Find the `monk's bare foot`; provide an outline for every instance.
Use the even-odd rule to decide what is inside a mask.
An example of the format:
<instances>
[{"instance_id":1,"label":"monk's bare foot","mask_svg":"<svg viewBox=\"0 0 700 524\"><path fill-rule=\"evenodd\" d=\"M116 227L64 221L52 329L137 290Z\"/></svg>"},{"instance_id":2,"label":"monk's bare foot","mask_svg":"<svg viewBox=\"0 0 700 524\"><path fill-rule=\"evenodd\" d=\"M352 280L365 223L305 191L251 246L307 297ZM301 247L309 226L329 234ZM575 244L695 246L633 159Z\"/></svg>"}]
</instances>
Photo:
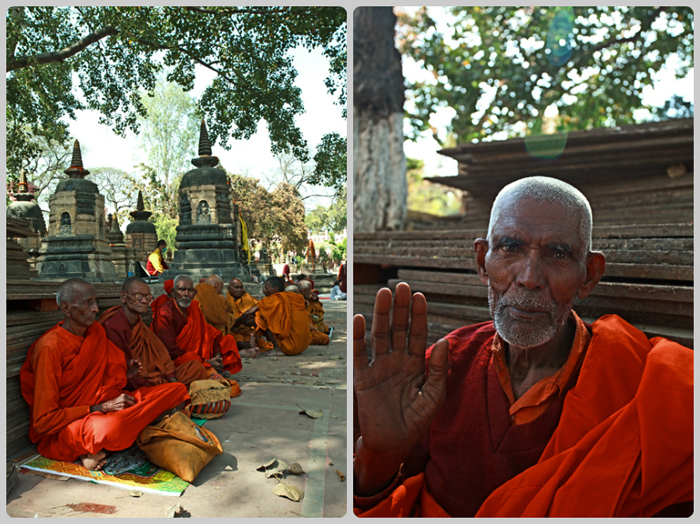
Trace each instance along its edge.
<instances>
[{"instance_id":1,"label":"monk's bare foot","mask_svg":"<svg viewBox=\"0 0 700 524\"><path fill-rule=\"evenodd\" d=\"M255 358L258 356L259 352L258 348L254 347L255 348L243 349L239 350L239 353L241 357L251 358Z\"/></svg>"},{"instance_id":2,"label":"monk's bare foot","mask_svg":"<svg viewBox=\"0 0 700 524\"><path fill-rule=\"evenodd\" d=\"M286 354L279 349L278 348L274 348L265 353L269 356L286 356Z\"/></svg>"},{"instance_id":3,"label":"monk's bare foot","mask_svg":"<svg viewBox=\"0 0 700 524\"><path fill-rule=\"evenodd\" d=\"M88 454L80 456L80 460L85 468L92 471L98 471L102 468L105 463L107 458L107 454L104 449L94 454Z\"/></svg>"}]
</instances>

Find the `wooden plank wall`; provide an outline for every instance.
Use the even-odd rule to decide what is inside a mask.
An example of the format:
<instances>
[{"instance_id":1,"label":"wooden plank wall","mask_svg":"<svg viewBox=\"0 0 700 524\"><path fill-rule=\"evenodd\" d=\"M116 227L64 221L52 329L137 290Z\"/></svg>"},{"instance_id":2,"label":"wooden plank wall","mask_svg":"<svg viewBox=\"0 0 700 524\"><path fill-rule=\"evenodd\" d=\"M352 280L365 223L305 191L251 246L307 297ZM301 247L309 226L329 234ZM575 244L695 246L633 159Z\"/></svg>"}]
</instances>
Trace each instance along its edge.
<instances>
[{"instance_id":1,"label":"wooden plank wall","mask_svg":"<svg viewBox=\"0 0 700 524\"><path fill-rule=\"evenodd\" d=\"M6 452L8 457L30 444L28 436L29 420L29 409L20 391L19 371L25 359L29 347L46 331L62 320L63 316L55 304L55 292L60 283L56 281L43 281L8 280L6 287L6 384L7 388L6 403L7 407L6 418ZM121 284L112 284L96 283L100 313L109 308L120 303ZM151 321L151 313L150 309L142 318L148 326Z\"/></svg>"},{"instance_id":2,"label":"wooden plank wall","mask_svg":"<svg viewBox=\"0 0 700 524\"><path fill-rule=\"evenodd\" d=\"M589 297L576 303L574 308L585 321L592 322L604 314L615 313L645 332L649 336L664 336L693 348L693 225L688 223L641 226L619 226L593 227L593 248L604 252L608 261L605 277ZM413 290L425 293L428 302L429 344L434 342L456 328L490 319L487 298L487 289L479 280L474 267L473 240L486 234L485 228L468 230L388 232L370 234L354 234L355 279L353 305L354 312L365 315L369 333L375 294L382 287L387 286L393 290L398 282L408 282ZM367 278L374 266L383 268L384 275L391 275L384 280Z\"/></svg>"}]
</instances>

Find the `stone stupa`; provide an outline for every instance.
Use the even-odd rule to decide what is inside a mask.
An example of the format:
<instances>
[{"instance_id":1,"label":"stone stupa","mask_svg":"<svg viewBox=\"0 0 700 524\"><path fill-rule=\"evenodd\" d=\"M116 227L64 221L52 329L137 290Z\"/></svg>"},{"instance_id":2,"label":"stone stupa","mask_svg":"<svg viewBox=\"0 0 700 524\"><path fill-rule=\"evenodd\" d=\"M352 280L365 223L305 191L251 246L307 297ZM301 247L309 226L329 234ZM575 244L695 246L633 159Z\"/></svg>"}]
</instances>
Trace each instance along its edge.
<instances>
[{"instance_id":1,"label":"stone stupa","mask_svg":"<svg viewBox=\"0 0 700 524\"><path fill-rule=\"evenodd\" d=\"M244 265L241 255L242 251L238 232L239 224L238 206L233 203L231 187L226 172L218 166L219 159L213 155L205 123L202 120L200 132L199 156L191 161L195 168L184 175L178 191L179 205L179 223L177 230L174 258L169 269L159 275L159 280L164 281L180 274L188 274L197 282L200 277L216 274L226 281L235 276L245 282L251 282L246 260Z\"/></svg>"},{"instance_id":2,"label":"stone stupa","mask_svg":"<svg viewBox=\"0 0 700 524\"><path fill-rule=\"evenodd\" d=\"M35 197L29 191L25 173L23 167L20 172L20 179L17 191L12 195L16 200L10 203L5 211L8 218L14 218L26 220L30 229L34 231L38 235L24 238L17 238L16 241L27 251L28 257L28 261L33 271L36 267L36 263L41 247L41 239L46 236L47 231L42 211L38 205L33 201Z\"/></svg>"},{"instance_id":3,"label":"stone stupa","mask_svg":"<svg viewBox=\"0 0 700 524\"><path fill-rule=\"evenodd\" d=\"M79 143L76 139L70 167L64 171L69 177L60 181L49 202L50 213L47 237L44 242L37 264L40 279L56 279L63 280L76 277L92 282L114 282L119 279L112 261L113 254L105 234L104 197L100 194L95 183L84 178L90 173L83 166Z\"/></svg>"}]
</instances>

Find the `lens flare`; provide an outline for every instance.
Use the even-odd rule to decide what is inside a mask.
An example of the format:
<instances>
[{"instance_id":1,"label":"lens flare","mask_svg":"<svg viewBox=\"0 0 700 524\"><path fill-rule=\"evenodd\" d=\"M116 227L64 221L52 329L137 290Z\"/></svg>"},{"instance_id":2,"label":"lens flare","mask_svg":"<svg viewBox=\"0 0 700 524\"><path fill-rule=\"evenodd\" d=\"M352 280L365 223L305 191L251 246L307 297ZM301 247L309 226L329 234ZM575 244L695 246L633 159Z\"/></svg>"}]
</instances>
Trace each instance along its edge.
<instances>
[{"instance_id":1,"label":"lens flare","mask_svg":"<svg viewBox=\"0 0 700 524\"><path fill-rule=\"evenodd\" d=\"M560 66L566 63L570 58L572 54L573 42L573 34L572 32L574 20L573 7L560 7L556 9L554 18L550 26L546 41L546 55L548 60L555 66Z\"/></svg>"}]
</instances>

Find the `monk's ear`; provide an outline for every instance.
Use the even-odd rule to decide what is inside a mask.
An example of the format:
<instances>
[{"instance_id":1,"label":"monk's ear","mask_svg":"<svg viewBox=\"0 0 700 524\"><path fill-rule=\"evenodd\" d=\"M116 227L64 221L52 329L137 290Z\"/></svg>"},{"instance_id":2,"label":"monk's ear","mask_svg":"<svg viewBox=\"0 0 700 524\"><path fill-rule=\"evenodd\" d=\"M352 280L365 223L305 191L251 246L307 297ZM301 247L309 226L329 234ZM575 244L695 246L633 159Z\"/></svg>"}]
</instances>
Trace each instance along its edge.
<instances>
[{"instance_id":1,"label":"monk's ear","mask_svg":"<svg viewBox=\"0 0 700 524\"><path fill-rule=\"evenodd\" d=\"M489 246L488 240L482 239L476 239L474 242L475 260L476 268L481 281L484 285L488 285L489 278L488 277L488 273L485 266L485 257L488 252Z\"/></svg>"},{"instance_id":2,"label":"monk's ear","mask_svg":"<svg viewBox=\"0 0 700 524\"><path fill-rule=\"evenodd\" d=\"M120 295L121 303L124 304L125 304L127 299L127 295L126 291L122 290Z\"/></svg>"},{"instance_id":3,"label":"monk's ear","mask_svg":"<svg viewBox=\"0 0 700 524\"><path fill-rule=\"evenodd\" d=\"M605 271L606 263L605 256L600 252L590 252L587 257L586 264L586 278L577 292L578 298L583 299L589 295L600 281Z\"/></svg>"},{"instance_id":4,"label":"monk's ear","mask_svg":"<svg viewBox=\"0 0 700 524\"><path fill-rule=\"evenodd\" d=\"M66 302L64 301L59 304L59 308L65 317L69 317L70 316L69 309L70 305Z\"/></svg>"}]
</instances>

